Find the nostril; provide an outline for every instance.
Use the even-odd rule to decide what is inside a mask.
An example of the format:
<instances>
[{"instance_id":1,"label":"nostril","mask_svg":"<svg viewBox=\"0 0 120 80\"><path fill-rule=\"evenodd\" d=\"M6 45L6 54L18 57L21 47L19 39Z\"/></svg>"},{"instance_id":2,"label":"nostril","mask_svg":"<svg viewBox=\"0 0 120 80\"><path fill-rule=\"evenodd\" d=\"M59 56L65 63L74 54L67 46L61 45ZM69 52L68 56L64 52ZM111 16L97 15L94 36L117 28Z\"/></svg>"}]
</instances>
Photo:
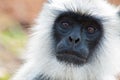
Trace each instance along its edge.
<instances>
[{"instance_id":1,"label":"nostril","mask_svg":"<svg viewBox=\"0 0 120 80\"><path fill-rule=\"evenodd\" d=\"M69 41L72 42L73 42L73 41L72 37L69 37Z\"/></svg>"},{"instance_id":2,"label":"nostril","mask_svg":"<svg viewBox=\"0 0 120 80\"><path fill-rule=\"evenodd\" d=\"M75 43L79 43L80 39L79 38L75 40Z\"/></svg>"}]
</instances>

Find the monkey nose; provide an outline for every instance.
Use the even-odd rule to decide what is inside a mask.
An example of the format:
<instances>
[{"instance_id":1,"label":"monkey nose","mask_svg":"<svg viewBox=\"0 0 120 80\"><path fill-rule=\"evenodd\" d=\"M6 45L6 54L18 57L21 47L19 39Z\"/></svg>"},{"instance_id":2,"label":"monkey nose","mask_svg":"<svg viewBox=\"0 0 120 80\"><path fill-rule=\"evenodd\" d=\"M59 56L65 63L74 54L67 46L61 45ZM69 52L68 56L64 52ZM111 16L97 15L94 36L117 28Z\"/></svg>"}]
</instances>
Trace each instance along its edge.
<instances>
[{"instance_id":1,"label":"monkey nose","mask_svg":"<svg viewBox=\"0 0 120 80\"><path fill-rule=\"evenodd\" d=\"M68 42L74 45L76 45L80 43L80 36L76 36L72 35L74 36L69 36L68 38Z\"/></svg>"}]
</instances>

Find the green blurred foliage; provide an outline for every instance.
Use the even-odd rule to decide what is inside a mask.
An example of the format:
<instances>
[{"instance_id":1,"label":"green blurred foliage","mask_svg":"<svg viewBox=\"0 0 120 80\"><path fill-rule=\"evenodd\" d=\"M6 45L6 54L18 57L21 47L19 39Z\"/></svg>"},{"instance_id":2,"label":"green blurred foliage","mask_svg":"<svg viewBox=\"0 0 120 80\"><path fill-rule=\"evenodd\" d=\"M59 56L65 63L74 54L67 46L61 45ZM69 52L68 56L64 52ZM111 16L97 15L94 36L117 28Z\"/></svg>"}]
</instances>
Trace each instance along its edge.
<instances>
[{"instance_id":1,"label":"green blurred foliage","mask_svg":"<svg viewBox=\"0 0 120 80\"><path fill-rule=\"evenodd\" d=\"M18 61L14 61L21 58L20 57L20 56L23 50L24 50L24 46L26 45L27 39L27 33L25 28L17 21L12 19L8 16L3 14L1 15L0 13L0 80L8 80L13 73L14 71L13 72L10 70L16 70L19 66L20 65ZM9 65L6 65L7 64Z\"/></svg>"},{"instance_id":2,"label":"green blurred foliage","mask_svg":"<svg viewBox=\"0 0 120 80\"><path fill-rule=\"evenodd\" d=\"M0 41L5 47L7 49L11 52L17 54L15 53L19 53L25 44L27 39L26 33L24 32L20 26L16 27L12 27L5 30L1 32L0 33L0 38L1 40Z\"/></svg>"},{"instance_id":3,"label":"green blurred foliage","mask_svg":"<svg viewBox=\"0 0 120 80\"><path fill-rule=\"evenodd\" d=\"M7 80L11 77L10 76L9 74L5 74L4 76L0 78L0 80Z\"/></svg>"}]
</instances>

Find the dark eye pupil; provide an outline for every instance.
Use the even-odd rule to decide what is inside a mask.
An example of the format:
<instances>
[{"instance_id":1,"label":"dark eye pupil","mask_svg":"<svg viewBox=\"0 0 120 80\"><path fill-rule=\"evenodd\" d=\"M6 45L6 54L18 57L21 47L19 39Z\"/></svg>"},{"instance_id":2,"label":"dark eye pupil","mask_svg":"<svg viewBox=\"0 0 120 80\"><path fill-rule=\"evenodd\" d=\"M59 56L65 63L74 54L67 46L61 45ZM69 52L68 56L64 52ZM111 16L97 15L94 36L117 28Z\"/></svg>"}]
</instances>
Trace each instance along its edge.
<instances>
[{"instance_id":1,"label":"dark eye pupil","mask_svg":"<svg viewBox=\"0 0 120 80\"><path fill-rule=\"evenodd\" d=\"M88 33L94 33L95 32L95 28L93 27L88 27L87 29Z\"/></svg>"}]
</instances>

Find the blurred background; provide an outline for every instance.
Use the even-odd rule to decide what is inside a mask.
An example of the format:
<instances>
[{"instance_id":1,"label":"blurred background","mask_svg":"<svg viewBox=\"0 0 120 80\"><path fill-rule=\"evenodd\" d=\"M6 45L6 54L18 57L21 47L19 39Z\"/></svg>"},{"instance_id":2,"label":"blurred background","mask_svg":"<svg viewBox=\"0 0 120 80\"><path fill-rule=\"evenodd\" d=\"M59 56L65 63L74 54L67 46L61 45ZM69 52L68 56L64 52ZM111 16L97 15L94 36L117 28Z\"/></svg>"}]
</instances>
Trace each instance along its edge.
<instances>
[{"instance_id":1,"label":"blurred background","mask_svg":"<svg viewBox=\"0 0 120 80\"><path fill-rule=\"evenodd\" d=\"M41 9L45 0L0 0L0 80L8 80L13 74L16 70L22 63L23 62L21 57L22 53L23 52L28 39L29 32L29 28L30 28L33 23L34 25L34 20L37 16ZM116 6L119 6L120 4L120 0L109 0L110 3Z\"/></svg>"}]
</instances>

